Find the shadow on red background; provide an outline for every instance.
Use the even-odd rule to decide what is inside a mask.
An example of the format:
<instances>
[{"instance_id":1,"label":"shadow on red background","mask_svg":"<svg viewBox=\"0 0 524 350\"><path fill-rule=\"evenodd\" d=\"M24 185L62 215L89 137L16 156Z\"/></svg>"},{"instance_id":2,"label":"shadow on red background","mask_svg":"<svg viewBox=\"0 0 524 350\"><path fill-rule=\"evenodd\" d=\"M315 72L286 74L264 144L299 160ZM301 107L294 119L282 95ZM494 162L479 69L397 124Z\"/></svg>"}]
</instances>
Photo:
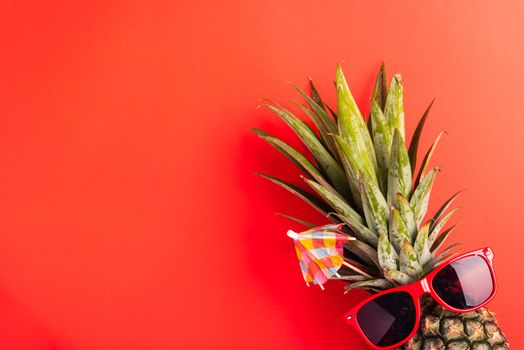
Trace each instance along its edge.
<instances>
[{"instance_id":1,"label":"shadow on red background","mask_svg":"<svg viewBox=\"0 0 524 350\"><path fill-rule=\"evenodd\" d=\"M7 350L33 349L50 350L62 350L55 341L53 337L32 312L0 288L0 349Z\"/></svg>"}]
</instances>

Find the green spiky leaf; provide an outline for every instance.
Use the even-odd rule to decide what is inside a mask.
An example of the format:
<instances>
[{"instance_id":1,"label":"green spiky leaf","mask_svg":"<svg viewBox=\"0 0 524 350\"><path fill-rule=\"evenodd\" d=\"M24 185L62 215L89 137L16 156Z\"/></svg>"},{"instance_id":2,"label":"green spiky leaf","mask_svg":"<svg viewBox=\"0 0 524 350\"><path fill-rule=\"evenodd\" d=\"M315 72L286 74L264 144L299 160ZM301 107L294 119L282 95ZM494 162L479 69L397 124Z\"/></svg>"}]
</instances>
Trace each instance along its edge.
<instances>
[{"instance_id":1,"label":"green spiky leaf","mask_svg":"<svg viewBox=\"0 0 524 350\"><path fill-rule=\"evenodd\" d=\"M362 210L362 205L360 189L357 174L364 171L364 170L360 168L360 164L356 158L355 154L352 150L349 144L343 138L338 135L334 135L334 138L338 152L340 156L343 167L345 170L346 174L353 200L358 210Z\"/></svg>"},{"instance_id":2,"label":"green spiky leaf","mask_svg":"<svg viewBox=\"0 0 524 350\"><path fill-rule=\"evenodd\" d=\"M327 213L332 211L332 208L323 201L309 192L305 191L299 187L290 183L272 176L265 174L256 174L276 184L292 193L300 198L317 210L326 217Z\"/></svg>"},{"instance_id":3,"label":"green spiky leaf","mask_svg":"<svg viewBox=\"0 0 524 350\"><path fill-rule=\"evenodd\" d=\"M422 271L422 267L418 260L418 256L413 247L406 239L403 243L399 256L399 261L400 271L406 274L415 279L419 279L418 278Z\"/></svg>"},{"instance_id":4,"label":"green spiky leaf","mask_svg":"<svg viewBox=\"0 0 524 350\"><path fill-rule=\"evenodd\" d=\"M436 224L437 224L444 213L462 191L458 191L445 202L442 205L437 211L433 218L432 219L432 223L430 227L430 232L432 232Z\"/></svg>"},{"instance_id":5,"label":"green spiky leaf","mask_svg":"<svg viewBox=\"0 0 524 350\"><path fill-rule=\"evenodd\" d=\"M330 113L333 118L338 125L338 116L330 106L326 104L327 105L325 105L327 109Z\"/></svg>"},{"instance_id":6,"label":"green spiky leaf","mask_svg":"<svg viewBox=\"0 0 524 350\"><path fill-rule=\"evenodd\" d=\"M389 123L391 130L398 129L403 139L405 139L404 113L403 98L403 91L402 80L401 75L397 74L393 76L391 81L389 91L388 91L384 113Z\"/></svg>"},{"instance_id":7,"label":"green spiky leaf","mask_svg":"<svg viewBox=\"0 0 524 350\"><path fill-rule=\"evenodd\" d=\"M352 171L352 173L357 174L360 172L364 173L368 176L370 180L378 184L378 180L375 169L364 146L364 144L358 133L354 133L347 137L335 135L335 141L339 150L342 150L339 153L342 159L346 159Z\"/></svg>"},{"instance_id":8,"label":"green spiky leaf","mask_svg":"<svg viewBox=\"0 0 524 350\"><path fill-rule=\"evenodd\" d=\"M353 240L344 244L344 248L358 256L363 261L371 267L379 269L380 265L378 260L377 251L372 247L358 240Z\"/></svg>"},{"instance_id":9,"label":"green spiky leaf","mask_svg":"<svg viewBox=\"0 0 524 350\"><path fill-rule=\"evenodd\" d=\"M392 245L389 241L385 231L380 234L377 248L378 258L380 265L383 269L396 270L398 267L399 256Z\"/></svg>"},{"instance_id":10,"label":"green spiky leaf","mask_svg":"<svg viewBox=\"0 0 524 350\"><path fill-rule=\"evenodd\" d=\"M388 203L396 203L396 194L400 193L408 199L411 193L412 181L411 167L410 166L409 159L403 138L398 129L395 129L394 131L390 157L388 171L388 179L387 186L388 184L387 199Z\"/></svg>"},{"instance_id":11,"label":"green spiky leaf","mask_svg":"<svg viewBox=\"0 0 524 350\"><path fill-rule=\"evenodd\" d=\"M375 147L378 165L380 184L383 191L385 194L387 188L388 168L390 156L390 152L392 143L392 133L388 123L380 107L376 101L372 99L371 104L371 112L370 116L373 141Z\"/></svg>"},{"instance_id":12,"label":"green spiky leaf","mask_svg":"<svg viewBox=\"0 0 524 350\"><path fill-rule=\"evenodd\" d=\"M462 243L458 242L453 244L452 244L444 249L442 252L435 256L433 260L431 261L430 268L433 269L454 256L458 255L458 254L460 250L455 250L457 247L462 245Z\"/></svg>"},{"instance_id":13,"label":"green spiky leaf","mask_svg":"<svg viewBox=\"0 0 524 350\"><path fill-rule=\"evenodd\" d=\"M414 281L414 279L407 274L403 272L396 270L390 270L386 269L384 272L384 277L391 282L396 285L405 285L410 283Z\"/></svg>"},{"instance_id":14,"label":"green spiky leaf","mask_svg":"<svg viewBox=\"0 0 524 350\"><path fill-rule=\"evenodd\" d=\"M280 152L289 159L307 175L316 179L321 178L322 176L318 169L305 157L301 153L297 151L286 143L264 131L254 128L253 132L263 139Z\"/></svg>"},{"instance_id":15,"label":"green spiky leaf","mask_svg":"<svg viewBox=\"0 0 524 350\"><path fill-rule=\"evenodd\" d=\"M304 112L317 128L320 134L320 139L322 143L334 158L337 159L336 148L335 150L334 142L330 136L330 133L322 123L320 119L316 113L311 110L304 104L291 101L294 104L301 110Z\"/></svg>"},{"instance_id":16,"label":"green spiky leaf","mask_svg":"<svg viewBox=\"0 0 524 350\"><path fill-rule=\"evenodd\" d=\"M311 92L311 97L321 108L325 109L325 105L313 82L313 81L310 77L309 79L309 84Z\"/></svg>"},{"instance_id":17,"label":"green spiky leaf","mask_svg":"<svg viewBox=\"0 0 524 350\"><path fill-rule=\"evenodd\" d=\"M318 224L316 224L303 220L287 214L279 213L274 214L291 220L310 228L317 227L320 225Z\"/></svg>"},{"instance_id":18,"label":"green spiky leaf","mask_svg":"<svg viewBox=\"0 0 524 350\"><path fill-rule=\"evenodd\" d=\"M387 231L387 222L389 215L389 209L385 199L379 188L372 182L366 180L364 176L360 173L359 180L362 203L367 224L376 234Z\"/></svg>"},{"instance_id":19,"label":"green spiky leaf","mask_svg":"<svg viewBox=\"0 0 524 350\"><path fill-rule=\"evenodd\" d=\"M387 76L384 62L382 63L376 77L373 93L372 99L376 101L383 112L385 109L386 101L388 93L387 82Z\"/></svg>"},{"instance_id":20,"label":"green spiky leaf","mask_svg":"<svg viewBox=\"0 0 524 350\"><path fill-rule=\"evenodd\" d=\"M435 240L441 230L445 225L447 222L451 217L459 208L454 208L433 226L433 227L432 231L430 226L430 229L429 244L432 244Z\"/></svg>"},{"instance_id":21,"label":"green spiky leaf","mask_svg":"<svg viewBox=\"0 0 524 350\"><path fill-rule=\"evenodd\" d=\"M322 140L333 156L336 157L336 151L333 139L329 135L338 133L338 127L335 122L327 113L324 107L318 103L312 98L308 96L305 92L293 84L289 84L297 90L306 101L312 110L308 109L304 104L296 103L296 104L313 122L319 131ZM316 90L312 90L317 94Z\"/></svg>"},{"instance_id":22,"label":"green spiky leaf","mask_svg":"<svg viewBox=\"0 0 524 350\"><path fill-rule=\"evenodd\" d=\"M322 144L315 133L302 121L295 116L290 112L284 109L272 105L264 104L264 106L275 112L278 116L292 128L302 141L306 145L334 185L338 189L342 192L349 192L349 190L344 171Z\"/></svg>"},{"instance_id":23,"label":"green spiky leaf","mask_svg":"<svg viewBox=\"0 0 524 350\"><path fill-rule=\"evenodd\" d=\"M430 250L434 253L440 249L448 237L455 229L458 225L459 224L456 224L443 232L436 238L432 245Z\"/></svg>"},{"instance_id":24,"label":"green spiky leaf","mask_svg":"<svg viewBox=\"0 0 524 350\"><path fill-rule=\"evenodd\" d=\"M369 278L360 274L359 274L352 270L348 268L343 267L338 271L340 275L340 276L335 279L337 279L350 282L358 282L368 280ZM352 274L346 274L346 270L347 271Z\"/></svg>"},{"instance_id":25,"label":"green spiky leaf","mask_svg":"<svg viewBox=\"0 0 524 350\"><path fill-rule=\"evenodd\" d=\"M411 241L411 236L407 228L398 211L393 207L390 208L389 225L389 237L390 241L394 247L397 252L400 252L405 240Z\"/></svg>"},{"instance_id":26,"label":"green spiky leaf","mask_svg":"<svg viewBox=\"0 0 524 350\"><path fill-rule=\"evenodd\" d=\"M392 286L391 282L385 279L368 279L366 280L357 282L349 284L344 287L345 290L344 293L347 293L353 289L373 289L371 290L380 289L384 289L391 288Z\"/></svg>"},{"instance_id":27,"label":"green spiky leaf","mask_svg":"<svg viewBox=\"0 0 524 350\"><path fill-rule=\"evenodd\" d=\"M441 168L435 167L422 179L420 183L415 190L410 200L410 204L413 209L417 226L421 223L426 213L428 207L428 203L430 196L431 189L435 179L436 173L440 171Z\"/></svg>"},{"instance_id":28,"label":"green spiky leaf","mask_svg":"<svg viewBox=\"0 0 524 350\"><path fill-rule=\"evenodd\" d=\"M339 64L337 67L336 80L338 111L338 123L340 136L346 140L357 155L357 157L362 163L362 167L369 168L368 172L374 173L375 181L376 177L377 164L375 152L370 135L364 120L347 85L345 77Z\"/></svg>"},{"instance_id":29,"label":"green spiky leaf","mask_svg":"<svg viewBox=\"0 0 524 350\"><path fill-rule=\"evenodd\" d=\"M430 223L428 222L420 228L415 241L414 246L415 251L417 254L419 261L422 266L426 265L432 258L430 250L430 246L431 244L428 239L429 227Z\"/></svg>"},{"instance_id":30,"label":"green spiky leaf","mask_svg":"<svg viewBox=\"0 0 524 350\"><path fill-rule=\"evenodd\" d=\"M341 215L346 217L350 217L359 222L363 222L362 217L352 208L351 208L343 198L324 186L314 181L304 178L307 184L329 204L335 211Z\"/></svg>"},{"instance_id":31,"label":"green spiky leaf","mask_svg":"<svg viewBox=\"0 0 524 350\"><path fill-rule=\"evenodd\" d=\"M433 154L440 139L444 133L444 132L439 133L439 134L434 142L426 154L424 158L415 181L415 186L418 186L419 183L421 178L424 177L429 167L430 161Z\"/></svg>"},{"instance_id":32,"label":"green spiky leaf","mask_svg":"<svg viewBox=\"0 0 524 350\"><path fill-rule=\"evenodd\" d=\"M425 111L421 119L420 119L414 132L411 140L408 152L409 156L413 175L415 172L417 157L419 143L422 132L430 111L435 99L433 99L430 104Z\"/></svg>"},{"instance_id":33,"label":"green spiky leaf","mask_svg":"<svg viewBox=\"0 0 524 350\"><path fill-rule=\"evenodd\" d=\"M338 128L334 121L327 113L323 107L312 98L308 96L305 92L293 84L290 85L295 88L301 95L312 109L315 115L318 117L319 127L321 126L325 129L327 134L332 133L338 133Z\"/></svg>"},{"instance_id":34,"label":"green spiky leaf","mask_svg":"<svg viewBox=\"0 0 524 350\"><path fill-rule=\"evenodd\" d=\"M443 252L439 254L434 256L432 260L424 267L424 273L426 274L433 270L444 262L451 258L452 257L458 255L459 251L460 250L454 250L456 247L461 245L461 243L455 243L446 248Z\"/></svg>"},{"instance_id":35,"label":"green spiky leaf","mask_svg":"<svg viewBox=\"0 0 524 350\"><path fill-rule=\"evenodd\" d=\"M360 240L369 244L374 248L376 248L378 243L378 236L367 227L359 221L351 217L344 216L337 213L329 213L327 217L335 216L341 221L347 224L347 225L351 230L355 237L356 237Z\"/></svg>"},{"instance_id":36,"label":"green spiky leaf","mask_svg":"<svg viewBox=\"0 0 524 350\"><path fill-rule=\"evenodd\" d=\"M401 193L396 193L396 200L397 208L404 223L405 223L411 238L410 240L412 243L415 239L417 232L417 225L413 211L412 207L408 201Z\"/></svg>"}]
</instances>

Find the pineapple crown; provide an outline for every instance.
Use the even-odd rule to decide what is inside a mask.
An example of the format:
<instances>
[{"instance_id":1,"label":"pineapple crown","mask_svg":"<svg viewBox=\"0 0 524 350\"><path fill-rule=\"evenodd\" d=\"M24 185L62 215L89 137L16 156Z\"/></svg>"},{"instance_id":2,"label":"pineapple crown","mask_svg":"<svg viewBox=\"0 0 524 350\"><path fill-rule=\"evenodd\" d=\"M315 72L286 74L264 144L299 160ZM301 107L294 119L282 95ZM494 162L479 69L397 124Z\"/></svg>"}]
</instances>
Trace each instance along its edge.
<instances>
[{"instance_id":1,"label":"pineapple crown","mask_svg":"<svg viewBox=\"0 0 524 350\"><path fill-rule=\"evenodd\" d=\"M321 98L312 81L310 80L311 96L291 84L302 96L306 103L295 103L314 125L316 131L287 109L273 101L265 99L262 105L277 114L298 136L311 153L313 162L283 141L259 129L252 129L255 133L292 161L303 173L301 177L314 193L273 176L264 174L259 175L295 194L327 217L332 223L344 223L343 232L357 238L345 244L344 265L340 272L340 278L349 282L345 289L359 288L375 291L409 283L421 278L453 254L454 244L437 254L446 239L456 226L442 230L457 208L447 211L459 193L455 194L444 203L431 219L424 221L433 184L440 169L436 167L429 168L430 159L443 133L441 132L425 155L417 173L416 168L418 147L422 131L433 102L429 105L418 124L407 147L405 141L403 94L403 85L400 73L393 76L388 89L385 67L383 63L378 72L371 101L371 111L366 123L348 87L342 68L338 64L336 74L337 112L333 111ZM318 226L288 215L282 215L309 227Z\"/></svg>"}]
</instances>

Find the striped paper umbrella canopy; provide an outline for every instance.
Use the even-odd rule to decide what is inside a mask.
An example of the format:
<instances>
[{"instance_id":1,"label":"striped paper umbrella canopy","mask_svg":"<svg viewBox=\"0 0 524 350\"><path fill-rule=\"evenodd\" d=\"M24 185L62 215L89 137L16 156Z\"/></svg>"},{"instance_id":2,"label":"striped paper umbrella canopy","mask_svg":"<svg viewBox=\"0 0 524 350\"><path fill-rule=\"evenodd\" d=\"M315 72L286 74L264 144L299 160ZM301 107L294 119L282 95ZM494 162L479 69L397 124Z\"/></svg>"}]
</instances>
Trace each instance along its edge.
<instances>
[{"instance_id":1,"label":"striped paper umbrella canopy","mask_svg":"<svg viewBox=\"0 0 524 350\"><path fill-rule=\"evenodd\" d=\"M297 255L302 273L307 285L311 282L318 285L323 289L323 284L334 276L341 277L337 272L344 263L343 254L343 244L354 239L354 238L338 232L342 225L327 225L316 227L299 233L289 230L286 234L294 240Z\"/></svg>"}]
</instances>

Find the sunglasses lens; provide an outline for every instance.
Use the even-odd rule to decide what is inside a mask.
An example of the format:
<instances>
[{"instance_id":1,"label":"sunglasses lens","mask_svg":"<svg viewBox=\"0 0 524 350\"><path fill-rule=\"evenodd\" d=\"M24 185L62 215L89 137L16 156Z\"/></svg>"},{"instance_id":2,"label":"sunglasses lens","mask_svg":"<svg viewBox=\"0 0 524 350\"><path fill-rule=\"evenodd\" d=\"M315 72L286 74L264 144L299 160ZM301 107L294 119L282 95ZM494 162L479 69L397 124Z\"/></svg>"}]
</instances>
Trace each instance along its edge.
<instances>
[{"instance_id":1,"label":"sunglasses lens","mask_svg":"<svg viewBox=\"0 0 524 350\"><path fill-rule=\"evenodd\" d=\"M363 332L370 342L379 347L387 347L398 343L406 339L414 328L416 321L416 315L415 306L412 298L407 292L392 292L394 293L385 294L370 301L361 307L357 314L357 321Z\"/></svg>"},{"instance_id":2,"label":"sunglasses lens","mask_svg":"<svg viewBox=\"0 0 524 350\"><path fill-rule=\"evenodd\" d=\"M476 307L485 302L492 295L494 287L494 283L487 260L479 256L470 256L458 260L451 263L438 272L434 278L432 284L434 290L439 297L447 304L457 309L467 309Z\"/></svg>"}]
</instances>

